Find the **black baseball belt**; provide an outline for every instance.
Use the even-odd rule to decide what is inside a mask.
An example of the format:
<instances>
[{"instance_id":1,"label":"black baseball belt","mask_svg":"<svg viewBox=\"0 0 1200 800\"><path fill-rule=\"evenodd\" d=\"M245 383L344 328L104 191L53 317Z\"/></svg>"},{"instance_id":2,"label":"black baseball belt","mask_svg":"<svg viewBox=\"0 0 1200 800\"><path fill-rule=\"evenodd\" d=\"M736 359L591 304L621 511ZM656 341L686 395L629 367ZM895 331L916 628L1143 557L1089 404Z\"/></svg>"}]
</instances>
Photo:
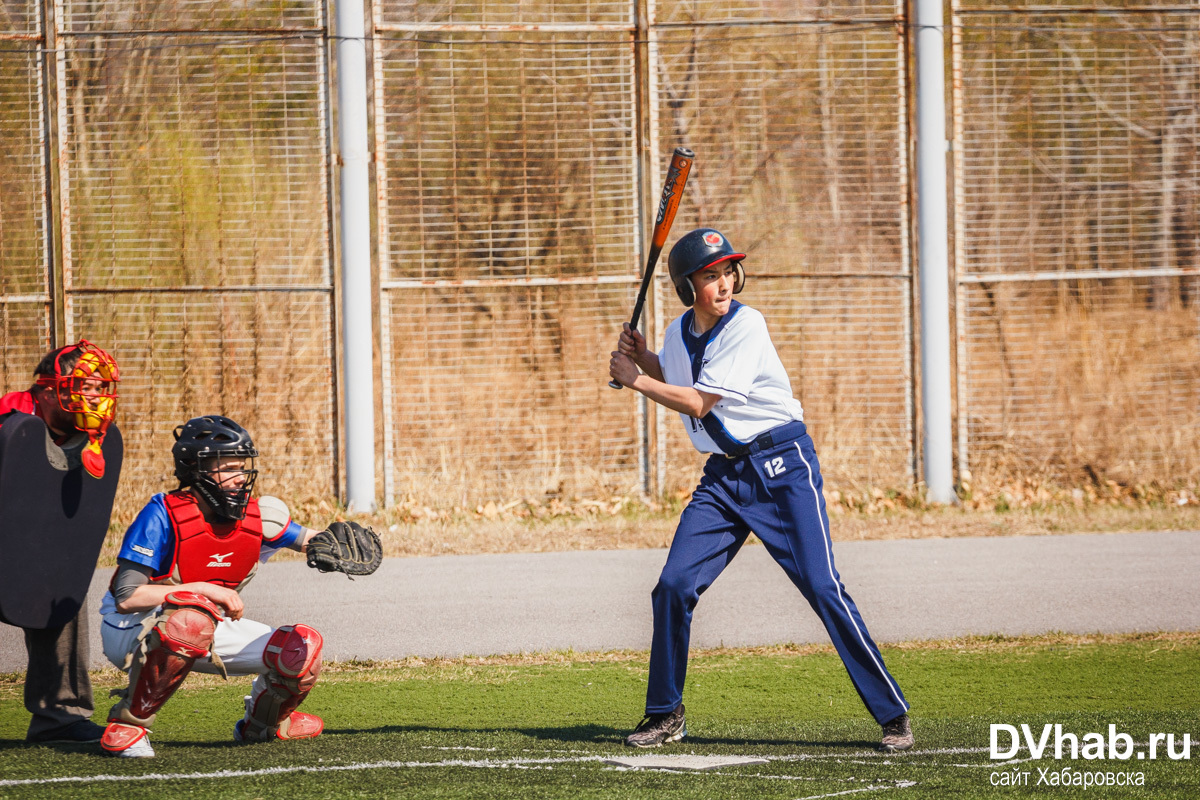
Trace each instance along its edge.
<instances>
[{"instance_id":1,"label":"black baseball belt","mask_svg":"<svg viewBox=\"0 0 1200 800\"><path fill-rule=\"evenodd\" d=\"M738 458L772 448L778 445L793 441L805 435L807 429L801 420L794 420L771 429L761 434L748 443L739 443L726 447L724 455L728 458Z\"/></svg>"}]
</instances>

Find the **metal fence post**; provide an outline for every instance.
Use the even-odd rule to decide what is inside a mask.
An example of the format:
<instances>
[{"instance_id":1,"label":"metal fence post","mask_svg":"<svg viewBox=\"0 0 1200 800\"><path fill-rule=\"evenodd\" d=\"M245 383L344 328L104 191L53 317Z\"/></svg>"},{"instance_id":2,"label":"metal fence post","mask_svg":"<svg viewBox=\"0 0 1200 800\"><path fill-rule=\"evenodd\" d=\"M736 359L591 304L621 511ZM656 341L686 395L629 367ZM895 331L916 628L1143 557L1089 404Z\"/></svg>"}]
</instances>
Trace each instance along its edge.
<instances>
[{"instance_id":1,"label":"metal fence post","mask_svg":"<svg viewBox=\"0 0 1200 800\"><path fill-rule=\"evenodd\" d=\"M965 192L963 156L964 130L963 102L962 21L959 12L960 0L953 0L951 5L952 52L953 185L954 207L954 265L956 356L954 382L957 422L957 466L960 483L968 487L970 478L969 441L969 396L967 392L967 362L966 295L961 278L966 273L966 238L964 234Z\"/></svg>"},{"instance_id":2,"label":"metal fence post","mask_svg":"<svg viewBox=\"0 0 1200 800\"><path fill-rule=\"evenodd\" d=\"M347 508L352 511L373 511L375 507L375 458L374 389L370 236L370 188L369 184L364 6L362 0L337 0L336 50L337 54L340 186L340 234L342 265L342 316Z\"/></svg>"},{"instance_id":3,"label":"metal fence post","mask_svg":"<svg viewBox=\"0 0 1200 800\"><path fill-rule=\"evenodd\" d=\"M646 255L646 227L645 208L652 163L653 143L650 119L654 99L651 93L651 76L653 69L650 59L648 38L651 0L634 0L635 25L632 35L634 53L635 151L636 169L635 173L637 206L634 223L637 237L637 264L644 264ZM657 441L656 430L652 423L659 415L644 396L639 396L637 401L641 452L639 458L640 490L650 495L658 491L657 469L652 469L652 458L657 459L661 441ZM658 304L652 292L648 297L650 305L641 324L643 332L648 331L656 337L658 331L657 318Z\"/></svg>"},{"instance_id":4,"label":"metal fence post","mask_svg":"<svg viewBox=\"0 0 1200 800\"><path fill-rule=\"evenodd\" d=\"M942 0L917 0L916 12L918 197L922 386L924 480L931 500L948 504L955 499L952 466L948 262L944 52L944 26Z\"/></svg>"}]
</instances>

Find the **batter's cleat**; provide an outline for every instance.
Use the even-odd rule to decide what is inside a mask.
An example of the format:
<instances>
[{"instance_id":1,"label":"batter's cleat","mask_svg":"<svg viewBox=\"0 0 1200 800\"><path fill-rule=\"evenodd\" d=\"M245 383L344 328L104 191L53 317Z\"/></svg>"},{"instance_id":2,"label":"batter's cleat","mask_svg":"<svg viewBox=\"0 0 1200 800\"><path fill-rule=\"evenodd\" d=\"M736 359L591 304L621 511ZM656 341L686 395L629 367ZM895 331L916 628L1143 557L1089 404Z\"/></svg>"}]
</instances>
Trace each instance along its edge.
<instances>
[{"instance_id":1,"label":"batter's cleat","mask_svg":"<svg viewBox=\"0 0 1200 800\"><path fill-rule=\"evenodd\" d=\"M101 739L101 747L110 754L118 757L135 758L147 758L154 757L155 753L149 741L146 728L121 722L111 721L108 725Z\"/></svg>"},{"instance_id":2,"label":"batter's cleat","mask_svg":"<svg viewBox=\"0 0 1200 800\"><path fill-rule=\"evenodd\" d=\"M285 740L315 738L323 732L323 720L318 716L296 711L290 714L273 734L267 734L267 738L257 739L246 735L247 720L243 719L236 722L234 730L235 741L242 742Z\"/></svg>"},{"instance_id":3,"label":"batter's cleat","mask_svg":"<svg viewBox=\"0 0 1200 800\"><path fill-rule=\"evenodd\" d=\"M624 741L627 746L642 748L656 747L666 743L679 741L687 735L684 707L682 703L674 710L666 713L648 714L637 727Z\"/></svg>"},{"instance_id":4,"label":"batter's cleat","mask_svg":"<svg viewBox=\"0 0 1200 800\"><path fill-rule=\"evenodd\" d=\"M35 736L26 738L26 742L30 744L65 743L84 743L100 741L105 731L105 727L97 724L88 719L80 719L64 727L41 733Z\"/></svg>"},{"instance_id":5,"label":"batter's cleat","mask_svg":"<svg viewBox=\"0 0 1200 800\"><path fill-rule=\"evenodd\" d=\"M912 748L915 742L908 714L904 714L882 726L882 739L878 750L889 753L906 751Z\"/></svg>"}]
</instances>

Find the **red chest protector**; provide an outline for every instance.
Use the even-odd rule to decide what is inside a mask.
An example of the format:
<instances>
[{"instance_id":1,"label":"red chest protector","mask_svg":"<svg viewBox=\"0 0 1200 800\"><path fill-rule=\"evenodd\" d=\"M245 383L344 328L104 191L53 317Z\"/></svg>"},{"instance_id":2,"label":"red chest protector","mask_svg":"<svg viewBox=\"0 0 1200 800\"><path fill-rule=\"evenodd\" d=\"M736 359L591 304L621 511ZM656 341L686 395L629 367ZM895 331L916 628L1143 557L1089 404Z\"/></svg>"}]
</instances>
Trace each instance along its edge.
<instances>
[{"instance_id":1,"label":"red chest protector","mask_svg":"<svg viewBox=\"0 0 1200 800\"><path fill-rule=\"evenodd\" d=\"M172 578L182 583L201 581L232 588L240 588L256 570L261 550L263 528L257 499L249 500L244 520L211 526L204 518L196 497L189 492L178 491L165 494L165 505L172 524L175 541L173 560L170 570L162 575L151 577L155 581Z\"/></svg>"}]
</instances>

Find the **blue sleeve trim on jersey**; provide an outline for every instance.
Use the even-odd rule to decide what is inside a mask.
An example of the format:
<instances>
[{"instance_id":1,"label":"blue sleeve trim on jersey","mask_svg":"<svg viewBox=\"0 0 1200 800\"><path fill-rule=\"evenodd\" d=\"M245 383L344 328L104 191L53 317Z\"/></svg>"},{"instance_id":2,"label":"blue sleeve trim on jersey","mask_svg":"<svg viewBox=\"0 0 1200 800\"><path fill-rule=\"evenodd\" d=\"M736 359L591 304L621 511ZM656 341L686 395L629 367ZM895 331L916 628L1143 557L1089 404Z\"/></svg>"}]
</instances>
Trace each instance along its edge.
<instances>
[{"instance_id":1,"label":"blue sleeve trim on jersey","mask_svg":"<svg viewBox=\"0 0 1200 800\"><path fill-rule=\"evenodd\" d=\"M149 503L141 511L125 533L117 557L150 568L155 575L161 574L166 566L170 564L173 556L174 540L163 494L159 493L153 496Z\"/></svg>"},{"instance_id":2,"label":"blue sleeve trim on jersey","mask_svg":"<svg viewBox=\"0 0 1200 800\"><path fill-rule=\"evenodd\" d=\"M714 393L724 395L734 395L744 401L748 400L748 395L734 390L697 381L695 386L705 389L712 389Z\"/></svg>"},{"instance_id":3,"label":"blue sleeve trim on jersey","mask_svg":"<svg viewBox=\"0 0 1200 800\"><path fill-rule=\"evenodd\" d=\"M280 535L273 540L268 541L264 540L262 547L276 550L295 545L303 536L304 528L294 521L289 521L287 526Z\"/></svg>"}]
</instances>

